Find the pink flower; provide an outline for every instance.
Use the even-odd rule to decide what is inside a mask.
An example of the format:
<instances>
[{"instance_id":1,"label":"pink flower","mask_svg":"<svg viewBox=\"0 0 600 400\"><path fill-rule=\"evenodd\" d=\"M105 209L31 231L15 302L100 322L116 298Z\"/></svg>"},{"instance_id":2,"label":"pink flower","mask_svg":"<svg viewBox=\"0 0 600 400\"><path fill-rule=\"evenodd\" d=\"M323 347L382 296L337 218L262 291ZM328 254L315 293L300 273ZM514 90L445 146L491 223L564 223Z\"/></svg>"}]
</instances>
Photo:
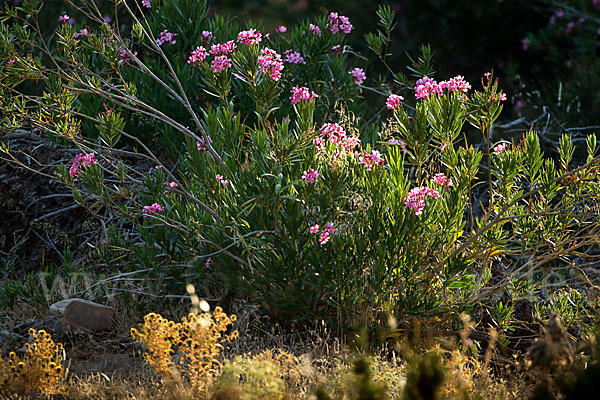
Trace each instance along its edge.
<instances>
[{"instance_id":1,"label":"pink flower","mask_svg":"<svg viewBox=\"0 0 600 400\"><path fill-rule=\"evenodd\" d=\"M63 23L67 23L68 22L70 18L69 15L65 14L65 15L59 17L59 22Z\"/></svg>"},{"instance_id":2,"label":"pink flower","mask_svg":"<svg viewBox=\"0 0 600 400\"><path fill-rule=\"evenodd\" d=\"M243 44L250 45L257 44L262 41L262 37L260 32L255 29L250 29L250 30L239 32L237 42L240 43L245 43Z\"/></svg>"},{"instance_id":3,"label":"pink flower","mask_svg":"<svg viewBox=\"0 0 600 400\"><path fill-rule=\"evenodd\" d=\"M15 60L13 59L9 59L7 63L9 65L13 65L15 62Z\"/></svg>"},{"instance_id":4,"label":"pink flower","mask_svg":"<svg viewBox=\"0 0 600 400\"><path fill-rule=\"evenodd\" d=\"M385 161L380 152L376 150L372 150L370 154L363 150L362 155L359 156L359 163L365 166L366 169L370 171L372 170L374 166L381 165L386 162Z\"/></svg>"},{"instance_id":5,"label":"pink flower","mask_svg":"<svg viewBox=\"0 0 600 400\"><path fill-rule=\"evenodd\" d=\"M327 243L330 239L333 234L336 230L335 225L331 222L327 222L321 233L319 237L319 243L322 245ZM320 228L318 224L315 224L309 228L310 233L312 234L316 234L319 232L319 228Z\"/></svg>"},{"instance_id":6,"label":"pink flower","mask_svg":"<svg viewBox=\"0 0 600 400\"><path fill-rule=\"evenodd\" d=\"M78 38L82 36L85 37L91 36L87 28L83 28L78 32L74 34L74 38Z\"/></svg>"},{"instance_id":7,"label":"pink flower","mask_svg":"<svg viewBox=\"0 0 600 400\"><path fill-rule=\"evenodd\" d=\"M335 232L337 230L332 222L327 222L324 228L323 227L323 231L328 233L331 234Z\"/></svg>"},{"instance_id":8,"label":"pink flower","mask_svg":"<svg viewBox=\"0 0 600 400\"><path fill-rule=\"evenodd\" d=\"M274 50L267 48L261 49L261 54L258 58L258 63L261 70L263 74L268 74L273 81L278 81L281 77L281 72L284 67L281 61L281 56Z\"/></svg>"},{"instance_id":9,"label":"pink flower","mask_svg":"<svg viewBox=\"0 0 600 400\"><path fill-rule=\"evenodd\" d=\"M90 164L96 164L97 162L94 153L85 154L81 153L76 155L71 167L69 171L72 178L79 177L82 168Z\"/></svg>"},{"instance_id":10,"label":"pink flower","mask_svg":"<svg viewBox=\"0 0 600 400\"><path fill-rule=\"evenodd\" d=\"M348 18L344 16L341 16L333 12L329 14L328 19L327 28L331 33L336 34L341 30L346 34L348 34L352 31L353 27L350 23Z\"/></svg>"},{"instance_id":11,"label":"pink flower","mask_svg":"<svg viewBox=\"0 0 600 400\"><path fill-rule=\"evenodd\" d=\"M311 31L313 35L316 35L321 36L321 31L319 27L311 23L309 26L309 30Z\"/></svg>"},{"instance_id":12,"label":"pink flower","mask_svg":"<svg viewBox=\"0 0 600 400\"><path fill-rule=\"evenodd\" d=\"M169 188L173 189L179 186L178 185L176 182L166 182L163 184ZM167 189L163 191L165 194L169 193L169 190Z\"/></svg>"},{"instance_id":13,"label":"pink flower","mask_svg":"<svg viewBox=\"0 0 600 400\"><path fill-rule=\"evenodd\" d=\"M386 104L387 108L391 110L393 110L398 109L402 107L401 101L405 99L401 96L395 95L396 94L391 94L387 99Z\"/></svg>"},{"instance_id":14,"label":"pink flower","mask_svg":"<svg viewBox=\"0 0 600 400\"><path fill-rule=\"evenodd\" d=\"M119 57L122 62L122 63L126 63L130 62L132 58L126 49L121 47L119 50ZM133 56L137 56L137 52L132 52Z\"/></svg>"},{"instance_id":15,"label":"pink flower","mask_svg":"<svg viewBox=\"0 0 600 400\"><path fill-rule=\"evenodd\" d=\"M507 144L503 143L500 144L493 148L495 154L498 154L505 151L507 147Z\"/></svg>"},{"instance_id":16,"label":"pink flower","mask_svg":"<svg viewBox=\"0 0 600 400\"><path fill-rule=\"evenodd\" d=\"M144 206L143 211L144 218L148 216L149 215L161 212L165 209L158 203L152 203L154 204L148 206Z\"/></svg>"},{"instance_id":17,"label":"pink flower","mask_svg":"<svg viewBox=\"0 0 600 400\"><path fill-rule=\"evenodd\" d=\"M201 140L197 141L197 147L198 151L204 152L208 153L209 151L207 147L205 145L206 141L205 141L204 137L200 137L200 139ZM212 142L212 140L210 136L208 136L208 140L211 144Z\"/></svg>"},{"instance_id":18,"label":"pink flower","mask_svg":"<svg viewBox=\"0 0 600 400\"><path fill-rule=\"evenodd\" d=\"M275 30L275 32L280 33L285 33L287 32L287 28L285 26L282 25L278 26Z\"/></svg>"},{"instance_id":19,"label":"pink flower","mask_svg":"<svg viewBox=\"0 0 600 400\"><path fill-rule=\"evenodd\" d=\"M284 62L288 63L299 64L306 64L306 63L302 56L297 52L290 49L290 50L285 51L285 55L286 57L284 61Z\"/></svg>"},{"instance_id":20,"label":"pink flower","mask_svg":"<svg viewBox=\"0 0 600 400\"><path fill-rule=\"evenodd\" d=\"M215 57L211 64L212 68L215 73L221 72L227 68L231 68L232 64L231 59L226 56L218 56L216 57Z\"/></svg>"},{"instance_id":21,"label":"pink flower","mask_svg":"<svg viewBox=\"0 0 600 400\"><path fill-rule=\"evenodd\" d=\"M206 31L206 30L202 32L201 42L208 42L214 40L214 36L212 32L210 31Z\"/></svg>"},{"instance_id":22,"label":"pink flower","mask_svg":"<svg viewBox=\"0 0 600 400\"><path fill-rule=\"evenodd\" d=\"M521 40L521 46L523 51L527 51L529 47L529 39L527 38L525 38Z\"/></svg>"},{"instance_id":23,"label":"pink flower","mask_svg":"<svg viewBox=\"0 0 600 400\"><path fill-rule=\"evenodd\" d=\"M507 97L505 93L500 93L499 96L499 100L502 101L506 101Z\"/></svg>"},{"instance_id":24,"label":"pink flower","mask_svg":"<svg viewBox=\"0 0 600 400\"><path fill-rule=\"evenodd\" d=\"M348 72L351 75L355 78L355 83L356 85L360 85L363 83L366 78L366 76L362 68L354 68L353 70Z\"/></svg>"},{"instance_id":25,"label":"pink flower","mask_svg":"<svg viewBox=\"0 0 600 400\"><path fill-rule=\"evenodd\" d=\"M158 169L162 169L163 168L162 165L157 165L153 168Z\"/></svg>"},{"instance_id":26,"label":"pink flower","mask_svg":"<svg viewBox=\"0 0 600 400\"><path fill-rule=\"evenodd\" d=\"M150 9L151 7L151 0L142 0L142 5L145 7Z\"/></svg>"},{"instance_id":27,"label":"pink flower","mask_svg":"<svg viewBox=\"0 0 600 400\"><path fill-rule=\"evenodd\" d=\"M309 169L309 171L305 171L303 174L303 179L308 183L313 184L319 175L318 171L313 169Z\"/></svg>"},{"instance_id":28,"label":"pink flower","mask_svg":"<svg viewBox=\"0 0 600 400\"><path fill-rule=\"evenodd\" d=\"M237 46L234 41L228 41L228 42L221 44L215 44L211 46L211 48L210 53L214 55L227 55L233 53Z\"/></svg>"},{"instance_id":29,"label":"pink flower","mask_svg":"<svg viewBox=\"0 0 600 400\"><path fill-rule=\"evenodd\" d=\"M230 181L224 178L222 175L218 174L215 177L221 184L224 188L228 183L229 185Z\"/></svg>"},{"instance_id":30,"label":"pink flower","mask_svg":"<svg viewBox=\"0 0 600 400\"><path fill-rule=\"evenodd\" d=\"M405 148L407 144L404 142L394 138L393 138L388 141L389 146L390 145L396 145L400 146L401 149L404 154L406 154L406 152Z\"/></svg>"},{"instance_id":31,"label":"pink flower","mask_svg":"<svg viewBox=\"0 0 600 400\"><path fill-rule=\"evenodd\" d=\"M336 46L332 46L331 50L337 53L337 55L340 55L341 53L341 45L334 45Z\"/></svg>"},{"instance_id":32,"label":"pink flower","mask_svg":"<svg viewBox=\"0 0 600 400\"><path fill-rule=\"evenodd\" d=\"M156 41L156 43L160 46L161 46L165 43L172 45L176 44L176 38L177 34L168 32L169 31L165 29L165 30L161 32L159 37Z\"/></svg>"},{"instance_id":33,"label":"pink flower","mask_svg":"<svg viewBox=\"0 0 600 400\"><path fill-rule=\"evenodd\" d=\"M188 64L195 65L197 65L205 60L208 54L206 49L202 46L198 46L197 48L190 53L190 56L188 60Z\"/></svg>"},{"instance_id":34,"label":"pink flower","mask_svg":"<svg viewBox=\"0 0 600 400\"><path fill-rule=\"evenodd\" d=\"M212 262L212 257L208 257L207 262L206 260L205 266L206 268L210 268L210 266Z\"/></svg>"},{"instance_id":35,"label":"pink flower","mask_svg":"<svg viewBox=\"0 0 600 400\"><path fill-rule=\"evenodd\" d=\"M451 180L447 177L446 177L444 173L437 173L439 174L435 174L433 179L436 184L441 186L445 186L446 185L449 187L453 187L453 184Z\"/></svg>"},{"instance_id":36,"label":"pink flower","mask_svg":"<svg viewBox=\"0 0 600 400\"><path fill-rule=\"evenodd\" d=\"M322 245L327 243L330 239L330 233L325 231L322 231L319 238L319 243Z\"/></svg>"},{"instance_id":37,"label":"pink flower","mask_svg":"<svg viewBox=\"0 0 600 400\"><path fill-rule=\"evenodd\" d=\"M421 215L426 205L425 199L428 197L432 197L436 199L440 197L439 193L436 190L425 187L417 187L410 190L408 197L404 201L405 206L409 207L413 210L415 215Z\"/></svg>"},{"instance_id":38,"label":"pink flower","mask_svg":"<svg viewBox=\"0 0 600 400\"><path fill-rule=\"evenodd\" d=\"M314 98L318 97L318 95L310 90L306 87L301 87L295 86L291 91L292 96L290 97L292 105L296 104L303 100L307 100L309 102L313 102Z\"/></svg>"}]
</instances>

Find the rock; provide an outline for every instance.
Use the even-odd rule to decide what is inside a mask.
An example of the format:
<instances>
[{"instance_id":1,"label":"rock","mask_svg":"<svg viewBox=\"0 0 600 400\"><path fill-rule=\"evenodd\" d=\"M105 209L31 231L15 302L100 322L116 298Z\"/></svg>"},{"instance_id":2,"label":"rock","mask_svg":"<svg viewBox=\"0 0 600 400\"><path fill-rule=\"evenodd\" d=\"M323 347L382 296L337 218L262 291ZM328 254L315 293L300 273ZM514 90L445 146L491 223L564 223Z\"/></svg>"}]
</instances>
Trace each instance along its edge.
<instances>
[{"instance_id":1,"label":"rock","mask_svg":"<svg viewBox=\"0 0 600 400\"><path fill-rule=\"evenodd\" d=\"M74 299L65 307L63 322L63 331L76 330L101 331L111 329L115 312L114 308L87 301L82 301L78 299Z\"/></svg>"},{"instance_id":2,"label":"rock","mask_svg":"<svg viewBox=\"0 0 600 400\"><path fill-rule=\"evenodd\" d=\"M71 303L71 302L76 301L84 302L90 304L97 304L88 300L73 298L69 298L71 299L67 299L59 301L49 306L50 313L63 315L65 312L66 307Z\"/></svg>"},{"instance_id":3,"label":"rock","mask_svg":"<svg viewBox=\"0 0 600 400\"><path fill-rule=\"evenodd\" d=\"M54 315L48 317L43 320L43 328L49 333L54 336L55 335L60 336L63 332L62 324L63 317L59 315Z\"/></svg>"}]
</instances>

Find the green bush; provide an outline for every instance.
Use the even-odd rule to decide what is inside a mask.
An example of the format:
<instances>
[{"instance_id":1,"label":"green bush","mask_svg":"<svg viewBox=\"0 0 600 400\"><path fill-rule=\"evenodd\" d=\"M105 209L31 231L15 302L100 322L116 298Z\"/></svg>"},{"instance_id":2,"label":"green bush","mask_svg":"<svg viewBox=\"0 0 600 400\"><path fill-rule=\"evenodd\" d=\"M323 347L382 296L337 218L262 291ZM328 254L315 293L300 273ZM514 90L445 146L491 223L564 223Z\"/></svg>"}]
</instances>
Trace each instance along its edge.
<instances>
[{"instance_id":1,"label":"green bush","mask_svg":"<svg viewBox=\"0 0 600 400\"><path fill-rule=\"evenodd\" d=\"M155 290L181 291L190 280L208 297L223 287L262 305L273 316L285 320L323 319L345 327L385 321L390 312L400 319L435 317L443 325L460 324L460 313L471 313L502 331L509 331L519 321L514 308L521 299L542 301L549 270L559 279L551 287L569 287L570 267L594 255L598 197L596 136L588 136L586 165L573 166L574 144L567 134L561 138L558 160L544 156L537 133L527 131L519 143L490 143L490 132L507 98L490 72L481 78L482 88L476 91L460 76L438 83L432 80L431 50L425 46L406 74L390 70L394 83L370 86L344 45L350 22L336 15L322 16L247 44L237 31L261 28L250 23L243 28L219 16L207 17L204 1L169 0L133 10L135 3L119 2L116 12L128 12L134 23L130 36L123 36L116 25L106 23L92 2L78 3L86 20L60 25L50 46L38 36L35 16L43 2L32 0L17 8L6 6L0 33L1 108L6 130L32 126L76 144L83 151L71 166L63 165L56 177L72 188L75 200L95 212L104 207L128 221L138 234L135 240L112 243L114 249L129 251L128 267L153 267ZM379 30L366 37L369 46L385 64L395 14L387 7L379 8ZM236 50L217 59L199 50L191 60L189 54L202 44L207 52L213 43L235 42ZM379 110L366 109L361 96L367 91L379 92ZM480 144L466 142L465 121L480 132ZM306 63L283 63L286 50L298 51ZM21 89L23 80L37 81L40 96ZM130 155L146 160L144 165L126 161ZM220 60L232 64L219 71L216 64ZM203 39L204 30L210 30L214 39Z\"/></svg>"}]
</instances>

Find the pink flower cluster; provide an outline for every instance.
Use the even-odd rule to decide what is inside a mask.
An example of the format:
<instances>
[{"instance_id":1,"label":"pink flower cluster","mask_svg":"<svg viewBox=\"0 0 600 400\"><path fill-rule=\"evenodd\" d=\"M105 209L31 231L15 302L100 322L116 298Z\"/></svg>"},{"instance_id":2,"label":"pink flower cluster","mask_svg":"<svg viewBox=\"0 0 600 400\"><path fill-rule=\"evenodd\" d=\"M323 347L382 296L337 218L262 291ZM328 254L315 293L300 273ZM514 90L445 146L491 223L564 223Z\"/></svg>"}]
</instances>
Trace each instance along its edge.
<instances>
[{"instance_id":1,"label":"pink flower cluster","mask_svg":"<svg viewBox=\"0 0 600 400\"><path fill-rule=\"evenodd\" d=\"M285 51L285 55L286 57L284 61L285 63L300 64L306 64L306 63L302 56L297 52L290 49L290 50Z\"/></svg>"},{"instance_id":2,"label":"pink flower cluster","mask_svg":"<svg viewBox=\"0 0 600 400\"><path fill-rule=\"evenodd\" d=\"M212 68L215 73L221 72L227 68L231 68L232 64L231 59L226 56L216 56L212 62L211 64Z\"/></svg>"},{"instance_id":3,"label":"pink flower cluster","mask_svg":"<svg viewBox=\"0 0 600 400\"><path fill-rule=\"evenodd\" d=\"M275 32L280 33L282 34L287 32L287 28L285 26L281 25L281 26L276 27Z\"/></svg>"},{"instance_id":4,"label":"pink flower cluster","mask_svg":"<svg viewBox=\"0 0 600 400\"><path fill-rule=\"evenodd\" d=\"M348 18L344 16L339 15L333 12L329 14L328 19L327 28L331 33L336 34L341 30L346 34L348 34L352 31L353 27Z\"/></svg>"},{"instance_id":5,"label":"pink flower cluster","mask_svg":"<svg viewBox=\"0 0 600 400\"><path fill-rule=\"evenodd\" d=\"M224 177L222 175L218 174L214 177L220 182L220 184L224 187L231 182L227 179L224 179Z\"/></svg>"},{"instance_id":6,"label":"pink flower cluster","mask_svg":"<svg viewBox=\"0 0 600 400\"><path fill-rule=\"evenodd\" d=\"M325 226L321 231L321 233L319 239L319 243L322 245L327 243L336 229L333 223L331 222L327 222ZM309 228L310 233L313 234L318 234L319 232L320 227L317 223Z\"/></svg>"},{"instance_id":7,"label":"pink flower cluster","mask_svg":"<svg viewBox=\"0 0 600 400\"><path fill-rule=\"evenodd\" d=\"M178 185L177 183L173 181L174 182L166 182L164 183L168 188L173 189L177 187L178 187ZM169 190L167 189L163 191L165 194L169 193Z\"/></svg>"},{"instance_id":8,"label":"pink flower cluster","mask_svg":"<svg viewBox=\"0 0 600 400\"><path fill-rule=\"evenodd\" d=\"M189 54L191 55L190 56L188 60L188 64L196 65L205 60L208 55L207 51L203 46L199 46Z\"/></svg>"},{"instance_id":9,"label":"pink flower cluster","mask_svg":"<svg viewBox=\"0 0 600 400\"><path fill-rule=\"evenodd\" d=\"M65 14L65 15L59 17L59 22L63 23L67 23L68 22L70 18L69 15Z\"/></svg>"},{"instance_id":10,"label":"pink flower cluster","mask_svg":"<svg viewBox=\"0 0 600 400\"><path fill-rule=\"evenodd\" d=\"M490 97L491 97L492 100L506 101L507 97L506 94L501 92L501 94L500 92L496 98L496 94L492 93Z\"/></svg>"},{"instance_id":11,"label":"pink flower cluster","mask_svg":"<svg viewBox=\"0 0 600 400\"><path fill-rule=\"evenodd\" d=\"M85 154L81 153L76 155L71 167L69 171L72 178L80 176L81 169L86 166L90 164L96 164L97 162L94 153Z\"/></svg>"},{"instance_id":12,"label":"pink flower cluster","mask_svg":"<svg viewBox=\"0 0 600 400\"><path fill-rule=\"evenodd\" d=\"M163 206L157 203L153 203L153 204L148 206L144 206L143 213L145 219L148 215L149 215L161 212L164 210Z\"/></svg>"},{"instance_id":13,"label":"pink flower cluster","mask_svg":"<svg viewBox=\"0 0 600 400\"><path fill-rule=\"evenodd\" d=\"M436 184L440 186L445 186L452 187L454 186L451 180L447 177L446 177L444 173L437 173L439 174L435 174L433 179Z\"/></svg>"},{"instance_id":14,"label":"pink flower cluster","mask_svg":"<svg viewBox=\"0 0 600 400\"><path fill-rule=\"evenodd\" d=\"M142 0L142 5L145 7L150 9L151 7L151 0Z\"/></svg>"},{"instance_id":15,"label":"pink flower cluster","mask_svg":"<svg viewBox=\"0 0 600 400\"><path fill-rule=\"evenodd\" d=\"M446 81L443 81L438 84L436 81L428 77L424 77L415 83L415 94L417 99L427 98L432 94L443 95L445 89L449 92L467 92L472 86L466 81L465 81L463 76L459 75Z\"/></svg>"},{"instance_id":16,"label":"pink flower cluster","mask_svg":"<svg viewBox=\"0 0 600 400\"><path fill-rule=\"evenodd\" d=\"M214 40L214 36L212 32L210 31L203 31L202 34L201 41L204 42L208 42Z\"/></svg>"},{"instance_id":17,"label":"pink flower cluster","mask_svg":"<svg viewBox=\"0 0 600 400\"><path fill-rule=\"evenodd\" d=\"M507 145L506 143L502 143L493 148L495 154L498 154L505 151L507 147Z\"/></svg>"},{"instance_id":18,"label":"pink flower cluster","mask_svg":"<svg viewBox=\"0 0 600 400\"><path fill-rule=\"evenodd\" d=\"M232 40L222 44L215 44L211 46L211 48L210 53L214 55L227 55L233 53L237 47L237 46L233 40Z\"/></svg>"},{"instance_id":19,"label":"pink flower cluster","mask_svg":"<svg viewBox=\"0 0 600 400\"><path fill-rule=\"evenodd\" d=\"M120 48L119 51L119 55L120 59L123 63L127 63L131 61L132 58L131 58L129 54L125 48ZM137 56L137 52L135 52L131 53L135 56Z\"/></svg>"},{"instance_id":20,"label":"pink flower cluster","mask_svg":"<svg viewBox=\"0 0 600 400\"><path fill-rule=\"evenodd\" d=\"M204 152L208 153L209 150L208 149L205 145L206 141L205 141L204 137L200 137L200 139L201 140L197 141L197 147L198 151ZM212 142L212 140L210 136L208 136L208 140L211 144Z\"/></svg>"},{"instance_id":21,"label":"pink flower cluster","mask_svg":"<svg viewBox=\"0 0 600 400\"><path fill-rule=\"evenodd\" d=\"M407 145L406 143L397 139L393 138L388 141L388 144L392 145L396 145L400 146L403 153L406 154L406 152L405 148Z\"/></svg>"},{"instance_id":22,"label":"pink flower cluster","mask_svg":"<svg viewBox=\"0 0 600 400\"><path fill-rule=\"evenodd\" d=\"M319 175L318 171L311 168L303 173L303 179L308 183L313 184L318 177Z\"/></svg>"},{"instance_id":23,"label":"pink flower cluster","mask_svg":"<svg viewBox=\"0 0 600 400\"><path fill-rule=\"evenodd\" d=\"M421 215L426 205L425 199L428 197L432 197L436 199L440 197L439 191L425 187L417 187L410 190L408 197L404 201L405 206L409 207L413 210L415 215Z\"/></svg>"},{"instance_id":24,"label":"pink flower cluster","mask_svg":"<svg viewBox=\"0 0 600 400\"><path fill-rule=\"evenodd\" d=\"M314 98L318 97L318 95L310 90L306 87L301 87L295 86L291 91L292 96L290 97L292 105L296 104L303 100L307 100L309 102L313 102Z\"/></svg>"},{"instance_id":25,"label":"pink flower cluster","mask_svg":"<svg viewBox=\"0 0 600 400\"><path fill-rule=\"evenodd\" d=\"M268 74L272 80L277 81L281 78L281 72L284 68L283 64L281 60L281 56L274 50L267 48L261 49L261 54L258 58L258 63L261 70L263 74Z\"/></svg>"},{"instance_id":26,"label":"pink flower cluster","mask_svg":"<svg viewBox=\"0 0 600 400\"><path fill-rule=\"evenodd\" d=\"M401 101L405 99L401 96L395 95L396 94L391 94L387 99L386 104L387 108L391 110L393 110L398 109L402 107Z\"/></svg>"},{"instance_id":27,"label":"pink flower cluster","mask_svg":"<svg viewBox=\"0 0 600 400\"><path fill-rule=\"evenodd\" d=\"M351 75L355 78L355 83L356 85L360 85L363 83L366 78L366 76L362 68L354 68L353 70L348 72Z\"/></svg>"},{"instance_id":28,"label":"pink flower cluster","mask_svg":"<svg viewBox=\"0 0 600 400\"><path fill-rule=\"evenodd\" d=\"M311 23L309 26L309 30L311 31L313 35L321 36L321 31L319 27L318 26Z\"/></svg>"},{"instance_id":29,"label":"pink flower cluster","mask_svg":"<svg viewBox=\"0 0 600 400\"><path fill-rule=\"evenodd\" d=\"M373 149L370 154L363 150L362 155L359 156L359 163L363 165L370 171L372 170L374 166L381 165L385 163L385 159L384 159L379 151Z\"/></svg>"},{"instance_id":30,"label":"pink flower cluster","mask_svg":"<svg viewBox=\"0 0 600 400\"><path fill-rule=\"evenodd\" d=\"M237 41L239 42L237 43L243 43L247 45L252 45L257 44L262 41L262 36L260 32L255 29L250 29L250 30L239 32Z\"/></svg>"},{"instance_id":31,"label":"pink flower cluster","mask_svg":"<svg viewBox=\"0 0 600 400\"><path fill-rule=\"evenodd\" d=\"M328 143L337 147L335 155L340 157L353 152L354 148L358 145L359 139L355 137L347 137L344 129L339 125L335 123L325 123L321 128L321 132L327 136L327 141ZM322 137L318 137L312 140L317 151L323 151L325 147L325 144Z\"/></svg>"},{"instance_id":32,"label":"pink flower cluster","mask_svg":"<svg viewBox=\"0 0 600 400\"><path fill-rule=\"evenodd\" d=\"M74 34L74 38L78 38L84 36L82 37L87 37L91 36L88 29L87 28L83 28L78 32Z\"/></svg>"},{"instance_id":33,"label":"pink flower cluster","mask_svg":"<svg viewBox=\"0 0 600 400\"><path fill-rule=\"evenodd\" d=\"M176 44L176 38L177 34L172 33L168 32L169 31L165 29L165 30L161 32L159 37L156 41L159 46L161 46L165 43L172 45Z\"/></svg>"}]
</instances>

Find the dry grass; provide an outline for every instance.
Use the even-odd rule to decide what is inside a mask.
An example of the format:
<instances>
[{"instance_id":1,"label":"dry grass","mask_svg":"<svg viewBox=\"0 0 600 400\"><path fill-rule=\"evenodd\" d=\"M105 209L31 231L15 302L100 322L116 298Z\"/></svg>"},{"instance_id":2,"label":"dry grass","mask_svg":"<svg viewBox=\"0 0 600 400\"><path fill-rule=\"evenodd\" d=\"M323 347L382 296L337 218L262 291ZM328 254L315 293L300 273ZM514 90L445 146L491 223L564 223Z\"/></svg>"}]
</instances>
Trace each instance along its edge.
<instances>
[{"instance_id":1,"label":"dry grass","mask_svg":"<svg viewBox=\"0 0 600 400\"><path fill-rule=\"evenodd\" d=\"M315 389L319 387L333 399L347 400L360 398L358 394L367 383L373 388L384 388L388 399L410 399L404 394L411 366L411 357L419 357L412 352L424 346L406 345L411 351L391 350L365 357L369 367L369 375L358 376L353 360L357 357L322 324L316 324L313 329L295 330L275 327L265 332L257 315L248 317L244 324L236 323L233 328L242 330L242 336L230 342L220 340L224 334L233 330L231 326L235 318L215 309L213 313L190 314L177 322L170 321L157 314L149 314L142 325L132 331L132 337L142 342L129 342L120 349L113 341L120 336L117 332L111 337L69 337L68 356L69 374L64 381L57 383L52 391L68 399L207 399L221 400L234 399L289 400L315 398ZM466 323L462 346L459 341L433 339L429 342L446 343L430 347L429 351L437 354L442 363L446 379L439 389L439 399L523 399L530 389L526 375L512 368L499 368L490 361L491 354L478 356L473 347L465 345L469 333ZM31 388L27 393L42 393L41 389ZM15 391L13 398L29 398L22 395Z\"/></svg>"}]
</instances>

